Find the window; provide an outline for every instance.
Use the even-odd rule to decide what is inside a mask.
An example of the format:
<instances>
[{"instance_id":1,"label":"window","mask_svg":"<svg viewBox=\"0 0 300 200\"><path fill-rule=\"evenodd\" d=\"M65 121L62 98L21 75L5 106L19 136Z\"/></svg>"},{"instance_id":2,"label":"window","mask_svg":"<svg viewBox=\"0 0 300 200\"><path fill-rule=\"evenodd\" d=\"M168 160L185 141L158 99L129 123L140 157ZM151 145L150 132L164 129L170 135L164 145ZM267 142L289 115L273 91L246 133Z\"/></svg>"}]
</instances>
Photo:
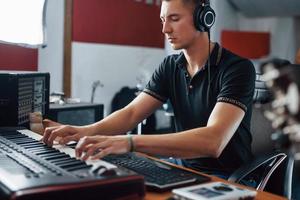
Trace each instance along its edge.
<instances>
[{"instance_id":1,"label":"window","mask_svg":"<svg viewBox=\"0 0 300 200\"><path fill-rule=\"evenodd\" d=\"M44 32L45 24L45 10L46 0L0 0L0 42L9 43L19 44L25 46L30 46L35 47L45 44L45 36Z\"/></svg>"}]
</instances>

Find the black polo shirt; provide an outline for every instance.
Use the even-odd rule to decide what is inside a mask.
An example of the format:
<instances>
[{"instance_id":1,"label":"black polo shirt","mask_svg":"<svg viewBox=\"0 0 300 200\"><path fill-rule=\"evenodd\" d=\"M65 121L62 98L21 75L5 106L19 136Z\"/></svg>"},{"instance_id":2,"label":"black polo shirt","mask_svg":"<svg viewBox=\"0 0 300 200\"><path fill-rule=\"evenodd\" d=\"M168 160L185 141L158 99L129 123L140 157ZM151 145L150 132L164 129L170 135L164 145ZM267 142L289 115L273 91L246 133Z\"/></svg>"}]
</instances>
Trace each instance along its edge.
<instances>
[{"instance_id":1,"label":"black polo shirt","mask_svg":"<svg viewBox=\"0 0 300 200\"><path fill-rule=\"evenodd\" d=\"M169 99L173 107L175 119L175 123L176 131L182 131L200 127L206 127L208 119L214 107L217 102L224 102L232 104L240 108L245 111L245 115L237 130L218 159L212 158L201 158L184 160L185 166L207 172L212 171L218 171L231 172L242 164L252 159L251 144L252 139L250 131L250 124L252 109L252 100L254 91L255 77L255 70L253 64L248 60L240 57L221 47L216 43L210 57L210 86L208 75L207 64L191 78L186 68L186 60L183 53L166 57L154 73L143 92L144 92L165 103ZM225 116L231 113L224 113Z\"/></svg>"}]
</instances>

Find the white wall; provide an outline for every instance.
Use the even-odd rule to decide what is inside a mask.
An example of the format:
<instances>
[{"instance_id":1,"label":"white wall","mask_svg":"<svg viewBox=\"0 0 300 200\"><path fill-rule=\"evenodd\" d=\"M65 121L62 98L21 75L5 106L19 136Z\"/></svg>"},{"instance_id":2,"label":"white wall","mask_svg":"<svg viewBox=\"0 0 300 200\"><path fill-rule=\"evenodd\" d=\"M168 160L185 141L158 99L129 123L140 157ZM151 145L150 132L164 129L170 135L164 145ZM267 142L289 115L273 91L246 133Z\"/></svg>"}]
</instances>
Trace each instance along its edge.
<instances>
[{"instance_id":1,"label":"white wall","mask_svg":"<svg viewBox=\"0 0 300 200\"><path fill-rule=\"evenodd\" d=\"M50 72L50 92L57 91L62 91L63 75L63 51L64 21L64 0L47 0L47 7L46 20L47 28L46 32L47 42L47 46L44 48L40 48L38 54L38 71L45 72Z\"/></svg>"},{"instance_id":2,"label":"white wall","mask_svg":"<svg viewBox=\"0 0 300 200\"><path fill-rule=\"evenodd\" d=\"M165 55L164 49L154 48L135 47L114 45L96 44L73 42L72 49L73 54L72 59L72 97L78 97L85 101L90 101L93 82L99 80L105 86L101 88L97 88L94 103L104 103L106 112L110 112L110 104L112 99L116 92L118 92L123 86L135 87L138 82L138 78L144 79L144 83L148 81L153 71L163 59Z\"/></svg>"},{"instance_id":3,"label":"white wall","mask_svg":"<svg viewBox=\"0 0 300 200\"><path fill-rule=\"evenodd\" d=\"M106 113L110 112L110 102L114 95L121 87L126 86L135 87L137 83L137 77L144 76L146 80L162 60L165 55L164 49L123 46L111 45L93 44L73 42L72 47L72 98L79 98L83 101L90 101L91 95L91 88L93 81L99 80L104 84L104 88L97 88L94 101L96 103L104 103ZM47 9L47 16L46 20L47 26L47 47L39 49L38 64L38 70L42 72L50 72L51 77L50 84L50 92L63 90L63 52L64 22L64 1L60 0L48 0Z\"/></svg>"},{"instance_id":4,"label":"white wall","mask_svg":"<svg viewBox=\"0 0 300 200\"><path fill-rule=\"evenodd\" d=\"M277 57L287 59L293 62L295 58L296 51L299 46L296 41L297 41L296 24L295 22L296 18L290 17L273 17L247 18L240 14L239 15L238 19L238 23L239 30L252 31L263 31L271 33L271 44L270 53L269 57Z\"/></svg>"},{"instance_id":5,"label":"white wall","mask_svg":"<svg viewBox=\"0 0 300 200\"><path fill-rule=\"evenodd\" d=\"M292 63L295 58L296 51L300 46L300 18L294 17L266 17L248 18L244 16L240 13L236 12L227 1L211 0L211 5L214 9L217 17L216 22L213 28L211 34L213 42L214 41L220 42L220 35L222 30L227 29L235 30L252 31L266 31L271 33L271 45L269 58L277 57L290 60Z\"/></svg>"},{"instance_id":6,"label":"white wall","mask_svg":"<svg viewBox=\"0 0 300 200\"><path fill-rule=\"evenodd\" d=\"M212 41L215 41L220 43L221 33L222 30L227 29L236 30L238 27L238 23L237 14L235 11L228 2L229 1L221 0L211 0L211 7L215 10L216 16L216 20L211 30L211 37Z\"/></svg>"}]
</instances>

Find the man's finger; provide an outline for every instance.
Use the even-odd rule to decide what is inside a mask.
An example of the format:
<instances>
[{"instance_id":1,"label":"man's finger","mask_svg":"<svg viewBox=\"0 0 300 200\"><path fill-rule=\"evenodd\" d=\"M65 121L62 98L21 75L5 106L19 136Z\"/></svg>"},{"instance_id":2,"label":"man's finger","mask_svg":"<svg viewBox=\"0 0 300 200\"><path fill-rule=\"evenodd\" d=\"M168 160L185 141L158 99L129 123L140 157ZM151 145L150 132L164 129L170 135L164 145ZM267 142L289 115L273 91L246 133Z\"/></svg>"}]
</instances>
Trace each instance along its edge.
<instances>
[{"instance_id":1,"label":"man's finger","mask_svg":"<svg viewBox=\"0 0 300 200\"><path fill-rule=\"evenodd\" d=\"M52 131L56 129L58 127L47 127L44 132L42 140L46 145L48 142L48 140L50 136L52 133Z\"/></svg>"},{"instance_id":2,"label":"man's finger","mask_svg":"<svg viewBox=\"0 0 300 200\"><path fill-rule=\"evenodd\" d=\"M85 153L81 158L81 159L85 161L86 160L96 152L97 152L97 148L96 145L90 145L90 146Z\"/></svg>"},{"instance_id":3,"label":"man's finger","mask_svg":"<svg viewBox=\"0 0 300 200\"><path fill-rule=\"evenodd\" d=\"M69 135L64 137L59 140L59 144L64 145L72 141L78 141L78 134L73 134L75 135Z\"/></svg>"},{"instance_id":4,"label":"man's finger","mask_svg":"<svg viewBox=\"0 0 300 200\"><path fill-rule=\"evenodd\" d=\"M86 136L82 138L78 141L78 142L75 148L75 153L76 157L80 158L81 157L83 152L87 151L88 145L94 142L94 140L87 136Z\"/></svg>"},{"instance_id":5,"label":"man's finger","mask_svg":"<svg viewBox=\"0 0 300 200\"><path fill-rule=\"evenodd\" d=\"M101 158L105 157L105 156L110 154L113 153L113 148L111 147L109 147L104 149L100 151L98 151L100 152L90 157L92 158L89 159L93 160L97 160Z\"/></svg>"},{"instance_id":6,"label":"man's finger","mask_svg":"<svg viewBox=\"0 0 300 200\"><path fill-rule=\"evenodd\" d=\"M53 141L58 137L61 137L62 138L70 134L69 133L68 127L63 126L61 127L56 128L58 129L52 130L51 134L48 139L47 143L50 147L51 146L53 145Z\"/></svg>"}]
</instances>

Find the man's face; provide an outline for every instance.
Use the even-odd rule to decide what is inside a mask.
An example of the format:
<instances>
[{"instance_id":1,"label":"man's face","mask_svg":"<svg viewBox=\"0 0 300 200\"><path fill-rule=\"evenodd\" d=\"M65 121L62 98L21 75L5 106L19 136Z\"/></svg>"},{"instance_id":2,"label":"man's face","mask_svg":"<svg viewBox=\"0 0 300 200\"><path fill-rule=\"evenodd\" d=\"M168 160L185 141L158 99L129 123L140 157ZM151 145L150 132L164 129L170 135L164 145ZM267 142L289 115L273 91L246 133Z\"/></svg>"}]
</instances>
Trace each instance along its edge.
<instances>
[{"instance_id":1,"label":"man's face","mask_svg":"<svg viewBox=\"0 0 300 200\"><path fill-rule=\"evenodd\" d=\"M172 0L170 1L162 1L160 16L162 23L162 32L163 32L173 48L174 50L182 49L186 49L190 47L194 42L199 33L194 26L193 21L193 9L191 5L184 5L182 0Z\"/></svg>"}]
</instances>

